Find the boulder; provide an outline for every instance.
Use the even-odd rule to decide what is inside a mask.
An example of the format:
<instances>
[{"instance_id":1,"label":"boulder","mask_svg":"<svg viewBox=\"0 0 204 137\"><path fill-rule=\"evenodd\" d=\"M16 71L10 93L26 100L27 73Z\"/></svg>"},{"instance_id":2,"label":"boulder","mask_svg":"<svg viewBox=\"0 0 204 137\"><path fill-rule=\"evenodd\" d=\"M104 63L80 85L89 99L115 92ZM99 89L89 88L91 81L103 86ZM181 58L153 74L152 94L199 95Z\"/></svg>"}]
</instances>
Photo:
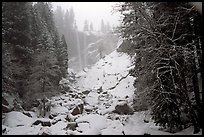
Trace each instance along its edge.
<instances>
[{"instance_id":1,"label":"boulder","mask_svg":"<svg viewBox=\"0 0 204 137\"><path fill-rule=\"evenodd\" d=\"M74 115L82 114L83 112L84 105L83 104L79 104L81 105L76 106L73 110L71 114Z\"/></svg>"},{"instance_id":2,"label":"boulder","mask_svg":"<svg viewBox=\"0 0 204 137\"><path fill-rule=\"evenodd\" d=\"M121 114L128 114L132 115L134 113L132 108L126 103L121 103L116 105L115 110L113 110L114 113Z\"/></svg>"},{"instance_id":3,"label":"boulder","mask_svg":"<svg viewBox=\"0 0 204 137\"><path fill-rule=\"evenodd\" d=\"M78 106L76 106L73 110L71 114L74 115L80 114L80 111Z\"/></svg>"}]
</instances>

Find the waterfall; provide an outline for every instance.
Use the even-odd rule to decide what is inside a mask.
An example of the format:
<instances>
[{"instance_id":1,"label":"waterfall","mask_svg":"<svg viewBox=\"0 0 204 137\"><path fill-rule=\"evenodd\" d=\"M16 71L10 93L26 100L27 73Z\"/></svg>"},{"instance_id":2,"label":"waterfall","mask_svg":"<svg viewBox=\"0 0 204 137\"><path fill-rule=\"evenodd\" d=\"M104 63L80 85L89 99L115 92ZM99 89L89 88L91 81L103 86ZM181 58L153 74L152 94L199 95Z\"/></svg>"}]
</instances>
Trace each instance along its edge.
<instances>
[{"instance_id":1,"label":"waterfall","mask_svg":"<svg viewBox=\"0 0 204 137\"><path fill-rule=\"evenodd\" d=\"M81 55L80 49L80 45L78 33L77 29L76 28L76 32L77 46L78 53L79 63L79 70L83 69L82 68Z\"/></svg>"},{"instance_id":2,"label":"waterfall","mask_svg":"<svg viewBox=\"0 0 204 137\"><path fill-rule=\"evenodd\" d=\"M86 39L86 35L84 33L84 67L88 66L87 65L87 46L86 43L87 45Z\"/></svg>"}]
</instances>

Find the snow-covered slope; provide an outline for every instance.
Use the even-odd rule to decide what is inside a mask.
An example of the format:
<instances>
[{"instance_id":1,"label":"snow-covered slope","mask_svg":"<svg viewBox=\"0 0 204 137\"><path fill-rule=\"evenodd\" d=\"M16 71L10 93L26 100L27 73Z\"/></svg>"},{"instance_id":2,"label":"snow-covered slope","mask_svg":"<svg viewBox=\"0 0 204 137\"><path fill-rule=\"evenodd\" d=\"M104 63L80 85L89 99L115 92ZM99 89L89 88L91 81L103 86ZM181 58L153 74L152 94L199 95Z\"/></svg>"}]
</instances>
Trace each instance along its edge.
<instances>
[{"instance_id":1,"label":"snow-covered slope","mask_svg":"<svg viewBox=\"0 0 204 137\"><path fill-rule=\"evenodd\" d=\"M121 97L119 98L123 98L127 97L125 96L132 97L134 90L133 84L134 78L134 77L128 75L129 73L129 69L131 69L132 65L130 57L127 54L123 53L119 53L115 51L110 54L104 58L100 60L90 69L89 69L85 72L84 70L78 73L77 75L78 79L76 85L76 87L78 87L82 90L91 90L95 89L96 90L100 88L101 87L104 92L106 91L114 96Z\"/></svg>"},{"instance_id":2,"label":"snow-covered slope","mask_svg":"<svg viewBox=\"0 0 204 137\"><path fill-rule=\"evenodd\" d=\"M33 135L142 135L146 134L157 135L193 135L193 127L189 127L189 128L174 134L167 132L161 131L159 126L155 126L148 111L132 112L131 109L134 89L133 85L134 77L129 76L128 72L132 67L131 59L127 54L114 51L96 63L92 68L83 70L76 75L77 79L77 83L71 79L64 79L59 83L63 86L68 86L69 88L68 92L58 96L52 97L51 102L52 105L49 117L42 118L37 116L37 112L26 111L22 112L18 112L14 111L2 114L2 134L7 135L18 135L22 134ZM125 110L129 114L121 113L117 113ZM119 106L123 106L122 109L116 110ZM202 135L202 130L197 134ZM73 84L68 83L72 80ZM125 107L131 107L128 109Z\"/></svg>"}]
</instances>

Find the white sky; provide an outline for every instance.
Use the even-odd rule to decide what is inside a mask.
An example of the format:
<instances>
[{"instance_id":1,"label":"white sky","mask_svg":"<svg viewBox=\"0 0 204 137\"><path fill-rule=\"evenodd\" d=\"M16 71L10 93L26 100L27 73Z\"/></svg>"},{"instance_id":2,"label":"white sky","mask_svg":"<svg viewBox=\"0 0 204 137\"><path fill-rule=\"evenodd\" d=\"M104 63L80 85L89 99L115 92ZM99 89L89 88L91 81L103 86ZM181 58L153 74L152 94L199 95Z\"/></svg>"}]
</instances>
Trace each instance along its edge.
<instances>
[{"instance_id":1,"label":"white sky","mask_svg":"<svg viewBox=\"0 0 204 137\"><path fill-rule=\"evenodd\" d=\"M99 30L101 25L101 21L103 18L105 25L107 22L107 20L112 28L113 23L115 26L119 24L119 14L117 13L112 14L112 6L116 5L115 4L115 2L52 2L52 3L54 10L57 6L61 6L64 11L66 11L66 9L70 9L72 6L75 14L75 19L79 30L83 30L84 22L87 18L88 21L93 23L93 26L94 30Z\"/></svg>"}]
</instances>

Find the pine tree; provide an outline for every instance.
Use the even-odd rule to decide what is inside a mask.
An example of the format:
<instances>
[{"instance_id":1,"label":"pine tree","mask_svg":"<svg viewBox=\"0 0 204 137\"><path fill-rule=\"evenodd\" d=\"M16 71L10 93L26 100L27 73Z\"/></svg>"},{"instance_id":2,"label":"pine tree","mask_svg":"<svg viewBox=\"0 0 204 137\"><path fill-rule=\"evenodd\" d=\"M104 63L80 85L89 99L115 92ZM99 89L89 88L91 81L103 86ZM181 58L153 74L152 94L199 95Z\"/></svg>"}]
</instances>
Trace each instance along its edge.
<instances>
[{"instance_id":1,"label":"pine tree","mask_svg":"<svg viewBox=\"0 0 204 137\"><path fill-rule=\"evenodd\" d=\"M31 76L30 74L29 79L28 91L29 91L25 96L25 98L26 102L30 102L38 98L51 96L52 95L58 90L58 86L55 86L59 84L58 82L60 79L60 72L56 56L53 48L51 48L53 44L52 38L48 31L47 32L46 27L44 27L42 32L39 38L38 43L36 46L35 52L34 53L34 57L35 61L33 63L31 71L32 70Z\"/></svg>"},{"instance_id":2,"label":"pine tree","mask_svg":"<svg viewBox=\"0 0 204 137\"><path fill-rule=\"evenodd\" d=\"M60 49L59 47L60 54L59 52L60 57L59 55L58 60L60 68L62 75L62 77L66 78L65 77L67 76L68 62L68 49L66 41L64 35L62 35L61 40Z\"/></svg>"},{"instance_id":3,"label":"pine tree","mask_svg":"<svg viewBox=\"0 0 204 137\"><path fill-rule=\"evenodd\" d=\"M181 113L186 113L190 118L195 128L195 133L199 131L200 124L199 117L202 112L200 109L195 109L200 107L199 103L200 101L197 88L195 89L197 82L195 78L192 79L196 67L195 63L196 57L199 58L198 54L195 55L196 52L200 54L193 44L196 40L192 36L193 28L192 30L193 23L190 23L195 16L193 8L187 3L170 3L166 2L162 3L130 2L125 2L120 7L119 11L124 15L123 24L120 28L121 36L129 42L132 48L132 54L136 53L135 62L135 68L129 72L137 78L134 83L134 86L137 87L136 95L140 93L144 94L143 100L148 99L149 105L148 105L152 110L152 114L156 124L170 129L170 132L174 132L175 129L182 129L182 120ZM188 93L192 93L192 89L197 100L195 104L191 101L191 97ZM202 49L199 46L199 35L197 35L197 44L198 49ZM195 87L190 89L189 85ZM188 113L182 109L190 111ZM138 103L137 99L134 104Z\"/></svg>"},{"instance_id":4,"label":"pine tree","mask_svg":"<svg viewBox=\"0 0 204 137\"><path fill-rule=\"evenodd\" d=\"M5 53L3 57L8 57L7 61L4 61L8 63L3 64L5 68L7 67L9 68L2 73L7 74L12 74L12 77L9 77L9 81L13 81L11 87L13 87L17 93L19 93L21 97L22 95L25 91L26 80L28 75L29 75L29 66L32 62L32 50L30 42L31 41L30 32L30 28L29 24L30 14L29 10L30 6L30 3L24 2L23 3L19 2L4 2L2 5L2 38L3 46L5 46L3 49L2 53ZM5 72L8 71L9 73ZM6 77L8 76L3 75ZM11 11L12 8L12 13Z\"/></svg>"}]
</instances>

